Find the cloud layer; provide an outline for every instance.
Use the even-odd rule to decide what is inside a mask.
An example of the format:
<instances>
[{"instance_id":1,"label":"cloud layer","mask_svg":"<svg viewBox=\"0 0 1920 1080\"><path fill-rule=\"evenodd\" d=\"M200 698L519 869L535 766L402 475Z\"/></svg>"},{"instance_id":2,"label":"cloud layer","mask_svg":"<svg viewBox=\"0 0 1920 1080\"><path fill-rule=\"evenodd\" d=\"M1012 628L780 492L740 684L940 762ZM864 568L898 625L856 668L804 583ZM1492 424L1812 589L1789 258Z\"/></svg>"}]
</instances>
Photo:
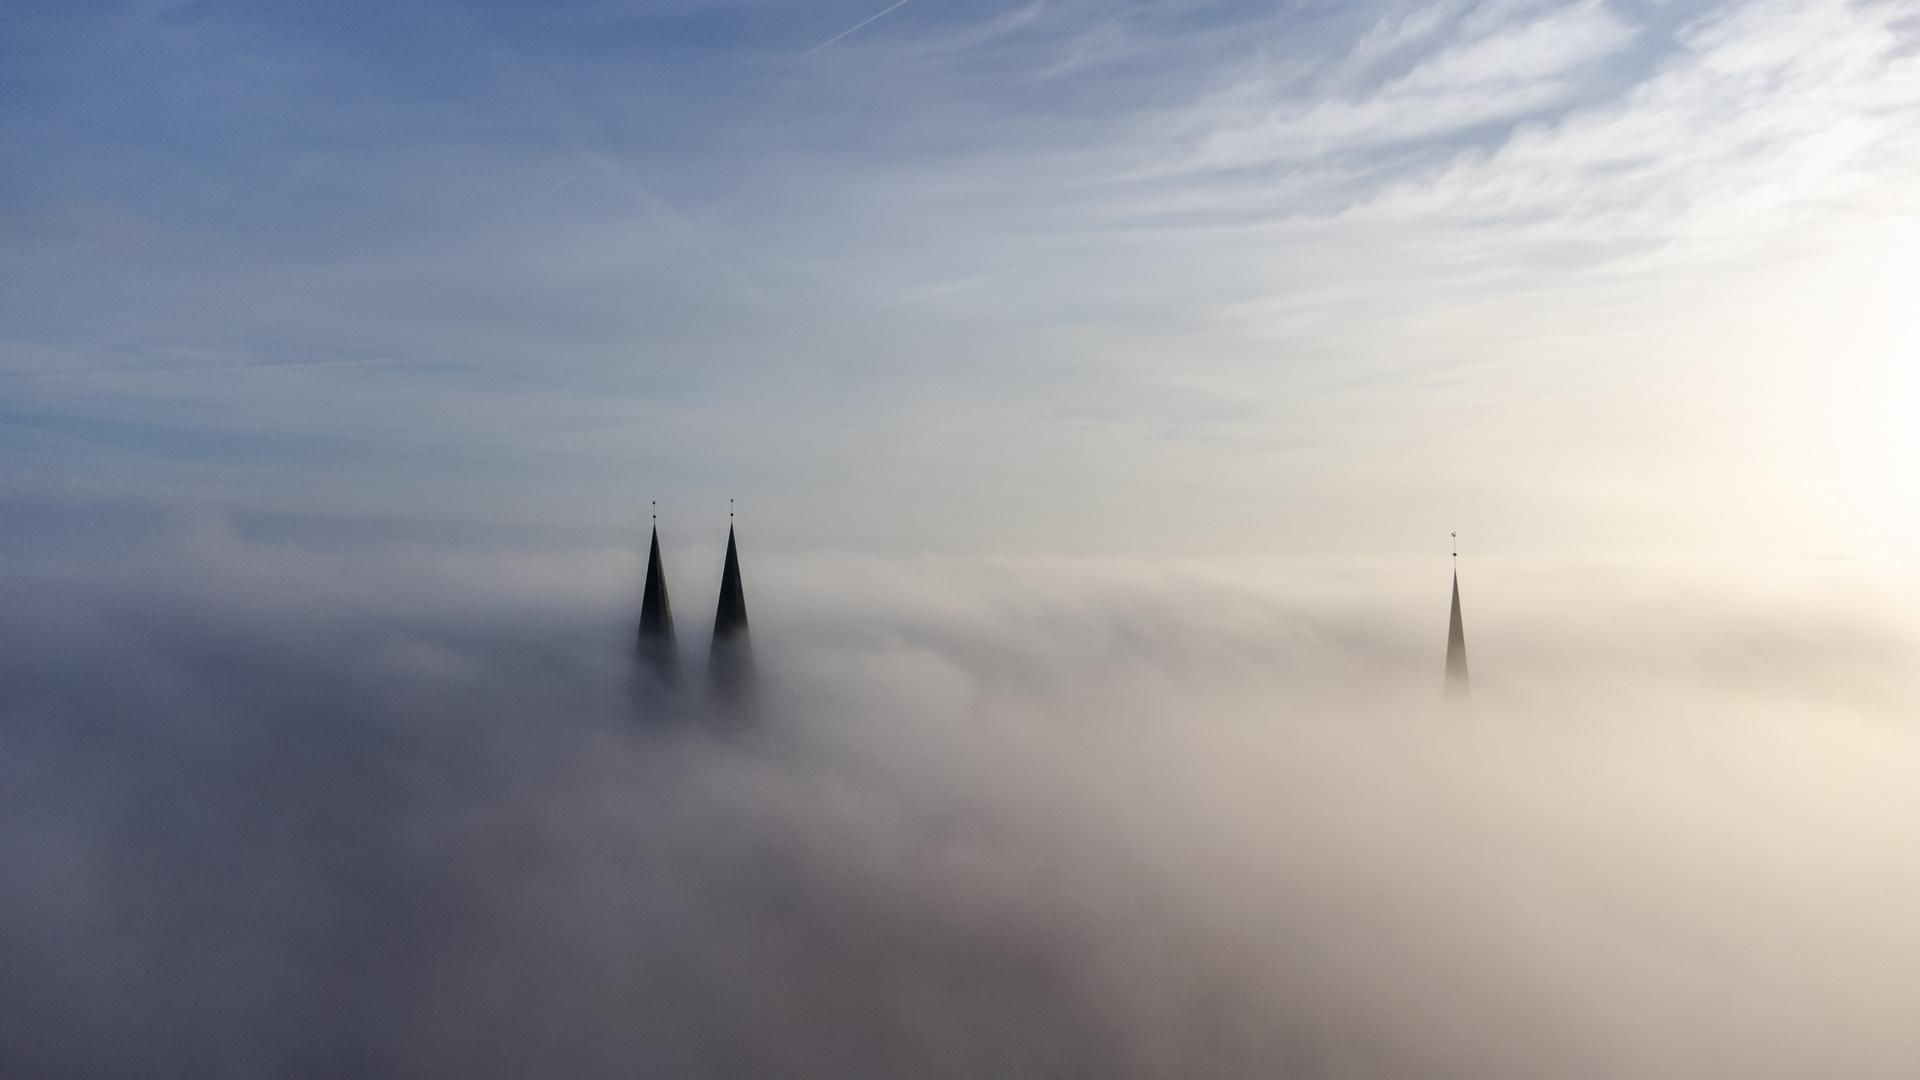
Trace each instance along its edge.
<instances>
[{"instance_id":1,"label":"cloud layer","mask_svg":"<svg viewBox=\"0 0 1920 1080\"><path fill-rule=\"evenodd\" d=\"M1441 713L1435 701L1445 593L1426 568L1021 561L748 560L767 711L756 734L719 738L650 717L630 696L624 654L631 556L467 556L352 558L203 532L123 581L40 572L11 579L2 622L0 1063L32 1076L511 1075L1570 1077L1662 1074L1902 1076L1920 1059L1909 1022L1920 943L1909 900L1920 873L1911 620L1842 573L1805 573L1783 585L1613 569L1470 568L1465 600L1478 697L1471 715Z\"/></svg>"}]
</instances>

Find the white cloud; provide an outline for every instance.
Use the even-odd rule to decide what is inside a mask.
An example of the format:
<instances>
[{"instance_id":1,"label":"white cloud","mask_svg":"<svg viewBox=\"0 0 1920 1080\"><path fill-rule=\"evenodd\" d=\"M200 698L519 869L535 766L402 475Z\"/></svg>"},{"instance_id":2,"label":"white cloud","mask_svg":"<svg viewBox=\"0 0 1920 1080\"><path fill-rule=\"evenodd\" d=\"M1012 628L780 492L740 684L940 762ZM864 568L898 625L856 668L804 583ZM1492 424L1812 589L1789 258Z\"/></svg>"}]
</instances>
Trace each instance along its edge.
<instances>
[{"instance_id":1,"label":"white cloud","mask_svg":"<svg viewBox=\"0 0 1920 1080\"><path fill-rule=\"evenodd\" d=\"M1588 2L1519 22L1495 25L1478 34L1463 34L1401 75L1368 92L1304 102L1278 102L1250 109L1270 84L1267 76L1256 76L1250 85L1232 87L1202 109L1202 123L1211 127L1189 164L1195 168L1234 168L1282 161L1301 162L1347 151L1454 134L1480 124L1513 120L1569 100L1576 89L1571 77L1582 68L1625 48L1635 34L1600 2ZM1347 65L1350 75L1370 66L1382 55L1428 36L1441 23L1446 11L1437 8L1379 26L1356 45ZM1209 117L1222 106L1239 116Z\"/></svg>"},{"instance_id":2,"label":"white cloud","mask_svg":"<svg viewBox=\"0 0 1920 1080\"><path fill-rule=\"evenodd\" d=\"M1826 0L1747 4L1696 24L1681 35L1681 50L1620 101L1579 109L1558 123L1523 128L1493 153L1465 153L1434 175L1405 180L1354 212L1356 217L1514 227L1534 239L1744 244L1817 214L1913 206L1909 193L1920 189L1920 63L1899 53L1888 23L1899 11Z\"/></svg>"},{"instance_id":3,"label":"white cloud","mask_svg":"<svg viewBox=\"0 0 1920 1080\"><path fill-rule=\"evenodd\" d=\"M1355 45L1348 56L1346 65L1349 70L1364 71L1380 60L1390 57L1412 46L1423 43L1442 31L1447 23L1458 15L1462 7L1461 3L1434 3L1405 12L1392 13L1375 24Z\"/></svg>"}]
</instances>

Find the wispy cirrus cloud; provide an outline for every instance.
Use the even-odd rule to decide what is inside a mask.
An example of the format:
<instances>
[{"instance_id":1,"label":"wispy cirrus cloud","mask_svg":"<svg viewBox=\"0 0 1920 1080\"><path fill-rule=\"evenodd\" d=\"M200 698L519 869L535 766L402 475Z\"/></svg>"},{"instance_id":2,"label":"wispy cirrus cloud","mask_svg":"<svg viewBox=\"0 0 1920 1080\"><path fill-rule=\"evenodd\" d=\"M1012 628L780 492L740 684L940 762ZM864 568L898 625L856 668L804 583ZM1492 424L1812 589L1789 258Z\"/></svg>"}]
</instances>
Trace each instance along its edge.
<instances>
[{"instance_id":1,"label":"wispy cirrus cloud","mask_svg":"<svg viewBox=\"0 0 1920 1080\"><path fill-rule=\"evenodd\" d=\"M1453 5L1437 5L1382 22L1356 42L1340 70L1329 81L1332 92L1306 96L1288 94L1268 75L1253 73L1203 106L1190 122L1210 128L1186 163L1192 169L1228 169L1280 162L1306 162L1341 153L1451 136L1484 124L1516 120L1574 99L1580 70L1619 51L1632 41L1635 30L1602 3L1591 0L1561 10L1502 12L1510 18L1460 18ZM1382 65L1421 43L1432 47L1406 70L1376 83L1368 78ZM1441 35L1449 22L1454 33Z\"/></svg>"},{"instance_id":2,"label":"wispy cirrus cloud","mask_svg":"<svg viewBox=\"0 0 1920 1080\"><path fill-rule=\"evenodd\" d=\"M1750 4L1700 20L1678 34L1679 48L1654 74L1617 101L1576 110L1556 123L1524 127L1492 152L1468 152L1427 176L1406 179L1356 213L1402 220L1438 220L1462 224L1510 222L1532 237L1590 241L1756 243L1808 218L1913 204L1909 181L1920 158L1920 66L1893 27L1899 10L1835 2Z\"/></svg>"},{"instance_id":3,"label":"wispy cirrus cloud","mask_svg":"<svg viewBox=\"0 0 1920 1080\"><path fill-rule=\"evenodd\" d=\"M1648 31L1598 2L1555 8L1437 4L1385 16L1357 39L1343 60L1312 80L1247 74L1181 116L1178 128L1157 131L1152 166L1133 176L1145 187L1116 197L1118 213L1139 215L1160 207L1187 218L1212 211L1241 218L1343 220L1371 232L1392 221L1410 243L1448 228L1475 246L1514 239L1653 244L1706 234L1759 242L1808 218L1903 205L1920 152L1920 71L1902 21L1907 7L1813 1L1747 3L1712 10L1678 26L1645 74L1595 95L1583 78L1642 39Z\"/></svg>"}]
</instances>

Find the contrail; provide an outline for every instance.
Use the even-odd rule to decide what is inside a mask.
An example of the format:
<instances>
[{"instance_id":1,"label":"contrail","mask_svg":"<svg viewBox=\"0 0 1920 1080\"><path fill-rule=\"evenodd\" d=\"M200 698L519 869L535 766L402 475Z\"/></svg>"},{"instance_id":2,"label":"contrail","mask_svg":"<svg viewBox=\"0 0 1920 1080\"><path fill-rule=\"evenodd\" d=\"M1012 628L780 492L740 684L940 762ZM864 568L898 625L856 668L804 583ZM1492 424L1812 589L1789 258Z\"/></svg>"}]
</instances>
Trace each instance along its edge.
<instances>
[{"instance_id":1,"label":"contrail","mask_svg":"<svg viewBox=\"0 0 1920 1080\"><path fill-rule=\"evenodd\" d=\"M656 218L667 226L667 231L693 252L726 274L756 302L765 303L766 297L738 268L715 253L694 224L639 182L616 163L602 155L583 147L577 150L581 156L597 165L613 180L639 197Z\"/></svg>"},{"instance_id":2,"label":"contrail","mask_svg":"<svg viewBox=\"0 0 1920 1080\"><path fill-rule=\"evenodd\" d=\"M565 178L552 187L518 202L499 212L489 219L487 223L490 224L538 200L553 194L579 178L578 174Z\"/></svg>"},{"instance_id":3,"label":"contrail","mask_svg":"<svg viewBox=\"0 0 1920 1080\"><path fill-rule=\"evenodd\" d=\"M922 289L863 310L861 314L872 314L913 303L936 296L969 288L1000 278L1018 271L1022 267L1016 266L961 280L948 282Z\"/></svg>"},{"instance_id":4,"label":"contrail","mask_svg":"<svg viewBox=\"0 0 1920 1080\"><path fill-rule=\"evenodd\" d=\"M764 76L751 85L749 90L790 69L811 56L905 4L910 0L898 0L892 5L843 32L811 49Z\"/></svg>"}]
</instances>

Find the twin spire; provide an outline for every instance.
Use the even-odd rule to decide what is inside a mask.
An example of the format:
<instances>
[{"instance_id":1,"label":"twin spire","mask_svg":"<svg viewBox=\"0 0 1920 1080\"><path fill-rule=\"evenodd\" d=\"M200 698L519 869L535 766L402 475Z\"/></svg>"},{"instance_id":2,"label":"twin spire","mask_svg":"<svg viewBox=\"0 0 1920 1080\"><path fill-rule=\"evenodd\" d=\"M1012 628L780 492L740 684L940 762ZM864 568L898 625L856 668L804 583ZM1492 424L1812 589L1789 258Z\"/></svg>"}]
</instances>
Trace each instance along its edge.
<instances>
[{"instance_id":1,"label":"twin spire","mask_svg":"<svg viewBox=\"0 0 1920 1080\"><path fill-rule=\"evenodd\" d=\"M747 614L731 511L730 525L709 658L709 691L716 699L734 701L741 699L752 681L752 657ZM651 540L637 638L638 660L663 685L677 684L679 673L677 642L662 562L656 521ZM1457 570L1457 533L1456 538L1444 682L1445 699L1463 705L1469 699L1469 678Z\"/></svg>"},{"instance_id":2,"label":"twin spire","mask_svg":"<svg viewBox=\"0 0 1920 1080\"><path fill-rule=\"evenodd\" d=\"M752 678L752 661L746 608L733 526L731 520L709 659L709 691L714 697L732 701L743 696ZM679 655L660 551L656 518L651 541L637 637L637 656L642 666L663 686L679 683Z\"/></svg>"}]
</instances>

